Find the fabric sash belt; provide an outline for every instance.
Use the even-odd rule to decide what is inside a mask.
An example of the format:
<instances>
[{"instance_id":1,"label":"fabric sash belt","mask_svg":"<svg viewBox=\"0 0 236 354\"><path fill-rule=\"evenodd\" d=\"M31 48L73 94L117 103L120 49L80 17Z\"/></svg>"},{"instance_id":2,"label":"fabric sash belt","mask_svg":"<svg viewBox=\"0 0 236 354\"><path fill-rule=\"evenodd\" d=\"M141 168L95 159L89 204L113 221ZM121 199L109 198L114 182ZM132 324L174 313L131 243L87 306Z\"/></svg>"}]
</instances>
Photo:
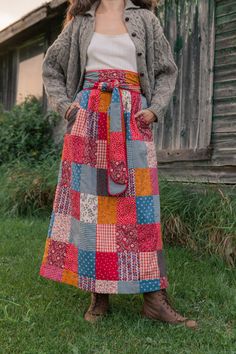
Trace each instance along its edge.
<instances>
[{"instance_id":1,"label":"fabric sash belt","mask_svg":"<svg viewBox=\"0 0 236 354\"><path fill-rule=\"evenodd\" d=\"M108 81L98 81L92 77L87 73L83 88L84 89L98 89L102 91L107 91L112 92L111 99L108 110L107 135L107 163L108 185L108 195L118 195L126 190L128 185L128 165L127 158L126 135L124 112L122 100L122 93L121 89L129 90L137 92L142 92L139 84L123 82L117 79L115 79Z\"/></svg>"}]
</instances>

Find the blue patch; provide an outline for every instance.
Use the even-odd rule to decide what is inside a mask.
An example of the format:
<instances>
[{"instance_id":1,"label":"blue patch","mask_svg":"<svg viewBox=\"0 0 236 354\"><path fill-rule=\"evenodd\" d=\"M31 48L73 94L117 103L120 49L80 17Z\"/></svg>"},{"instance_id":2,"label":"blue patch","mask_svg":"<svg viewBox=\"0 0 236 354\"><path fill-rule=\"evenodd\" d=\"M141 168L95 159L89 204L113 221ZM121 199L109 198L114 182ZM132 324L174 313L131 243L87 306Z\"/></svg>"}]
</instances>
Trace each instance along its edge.
<instances>
[{"instance_id":1,"label":"blue patch","mask_svg":"<svg viewBox=\"0 0 236 354\"><path fill-rule=\"evenodd\" d=\"M94 194L92 195L97 195L97 168L93 167L92 166L83 164L84 165L81 165L80 187L80 191L83 193Z\"/></svg>"},{"instance_id":2,"label":"blue patch","mask_svg":"<svg viewBox=\"0 0 236 354\"><path fill-rule=\"evenodd\" d=\"M160 196L158 195L154 195L152 196L153 198L154 210L154 214L155 222L160 222Z\"/></svg>"},{"instance_id":3,"label":"blue patch","mask_svg":"<svg viewBox=\"0 0 236 354\"><path fill-rule=\"evenodd\" d=\"M147 154L147 146L144 141L137 140L133 140L131 141L127 140L126 142L127 146L127 154L128 164L128 168L146 168L148 167Z\"/></svg>"},{"instance_id":4,"label":"blue patch","mask_svg":"<svg viewBox=\"0 0 236 354\"><path fill-rule=\"evenodd\" d=\"M128 293L126 294L133 293L140 293L139 286L139 281L118 281L118 293L124 293L122 294Z\"/></svg>"},{"instance_id":5,"label":"blue patch","mask_svg":"<svg viewBox=\"0 0 236 354\"><path fill-rule=\"evenodd\" d=\"M79 276L83 276L88 277L95 279L95 251L88 251L80 250L79 248L78 257L78 263L79 267L78 268L78 272Z\"/></svg>"},{"instance_id":6,"label":"blue patch","mask_svg":"<svg viewBox=\"0 0 236 354\"><path fill-rule=\"evenodd\" d=\"M140 280L140 291L141 293L146 292L155 291L160 290L160 279L153 279L149 280Z\"/></svg>"},{"instance_id":7,"label":"blue patch","mask_svg":"<svg viewBox=\"0 0 236 354\"><path fill-rule=\"evenodd\" d=\"M148 224L155 223L154 205L153 200L153 196L136 196L136 200L137 216L137 220L138 224Z\"/></svg>"},{"instance_id":8,"label":"blue patch","mask_svg":"<svg viewBox=\"0 0 236 354\"><path fill-rule=\"evenodd\" d=\"M80 164L72 163L72 177L71 188L76 191L80 191L80 186L81 170L81 166Z\"/></svg>"}]
</instances>

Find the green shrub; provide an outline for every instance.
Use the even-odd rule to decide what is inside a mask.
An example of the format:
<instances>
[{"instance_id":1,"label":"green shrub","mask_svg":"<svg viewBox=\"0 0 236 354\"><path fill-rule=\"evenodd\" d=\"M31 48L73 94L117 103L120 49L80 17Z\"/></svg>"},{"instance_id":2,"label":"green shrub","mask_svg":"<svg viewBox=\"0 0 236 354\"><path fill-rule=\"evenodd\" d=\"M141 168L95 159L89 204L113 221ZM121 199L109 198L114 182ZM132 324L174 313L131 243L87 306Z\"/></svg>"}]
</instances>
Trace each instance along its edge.
<instances>
[{"instance_id":1,"label":"green shrub","mask_svg":"<svg viewBox=\"0 0 236 354\"><path fill-rule=\"evenodd\" d=\"M43 115L43 107L42 102L35 97L36 96L28 95L23 103L14 106L11 111L4 112L2 105L0 108L0 164L8 162L17 159L21 159L31 161L43 159L45 155L54 151L57 153L58 149L53 139L52 140L53 129L59 119L59 115L51 111Z\"/></svg>"},{"instance_id":2,"label":"green shrub","mask_svg":"<svg viewBox=\"0 0 236 354\"><path fill-rule=\"evenodd\" d=\"M38 216L49 215L52 207L53 200L59 168L60 158L59 154L57 160L53 155L49 156L43 160L36 163L30 164L26 161L16 160L10 163L0 166L0 182L1 186L0 191L0 214L7 216Z\"/></svg>"}]
</instances>

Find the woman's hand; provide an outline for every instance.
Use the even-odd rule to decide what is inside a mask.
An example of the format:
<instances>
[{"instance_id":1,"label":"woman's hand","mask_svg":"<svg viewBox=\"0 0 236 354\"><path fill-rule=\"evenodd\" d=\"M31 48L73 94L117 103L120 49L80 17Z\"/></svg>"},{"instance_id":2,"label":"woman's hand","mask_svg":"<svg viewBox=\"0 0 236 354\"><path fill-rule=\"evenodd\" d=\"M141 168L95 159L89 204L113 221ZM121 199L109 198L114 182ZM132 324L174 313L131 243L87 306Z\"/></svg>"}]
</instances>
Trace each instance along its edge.
<instances>
[{"instance_id":1,"label":"woman's hand","mask_svg":"<svg viewBox=\"0 0 236 354\"><path fill-rule=\"evenodd\" d=\"M138 111L134 116L135 118L140 116L141 115L143 116L145 123L150 124L154 122L154 121L157 122L157 118L156 116L151 110L147 109L145 109Z\"/></svg>"}]
</instances>

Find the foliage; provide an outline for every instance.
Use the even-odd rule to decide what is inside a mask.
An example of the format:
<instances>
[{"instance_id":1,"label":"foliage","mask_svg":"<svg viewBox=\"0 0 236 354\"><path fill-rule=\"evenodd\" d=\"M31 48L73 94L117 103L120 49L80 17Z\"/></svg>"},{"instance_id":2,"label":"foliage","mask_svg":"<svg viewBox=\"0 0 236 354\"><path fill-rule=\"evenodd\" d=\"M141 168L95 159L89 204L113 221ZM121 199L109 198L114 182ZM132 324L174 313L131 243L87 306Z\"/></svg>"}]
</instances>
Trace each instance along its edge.
<instances>
[{"instance_id":1,"label":"foliage","mask_svg":"<svg viewBox=\"0 0 236 354\"><path fill-rule=\"evenodd\" d=\"M16 159L22 159L30 161L35 161L43 159L45 158L43 157L53 150L56 152L58 148L52 138L53 134L53 129L59 118L58 114L52 111L45 114L43 114L43 106L42 102L32 95L26 97L25 101L20 104L14 106L11 111L3 111L3 107L0 108L0 164L12 161Z\"/></svg>"}]
</instances>

